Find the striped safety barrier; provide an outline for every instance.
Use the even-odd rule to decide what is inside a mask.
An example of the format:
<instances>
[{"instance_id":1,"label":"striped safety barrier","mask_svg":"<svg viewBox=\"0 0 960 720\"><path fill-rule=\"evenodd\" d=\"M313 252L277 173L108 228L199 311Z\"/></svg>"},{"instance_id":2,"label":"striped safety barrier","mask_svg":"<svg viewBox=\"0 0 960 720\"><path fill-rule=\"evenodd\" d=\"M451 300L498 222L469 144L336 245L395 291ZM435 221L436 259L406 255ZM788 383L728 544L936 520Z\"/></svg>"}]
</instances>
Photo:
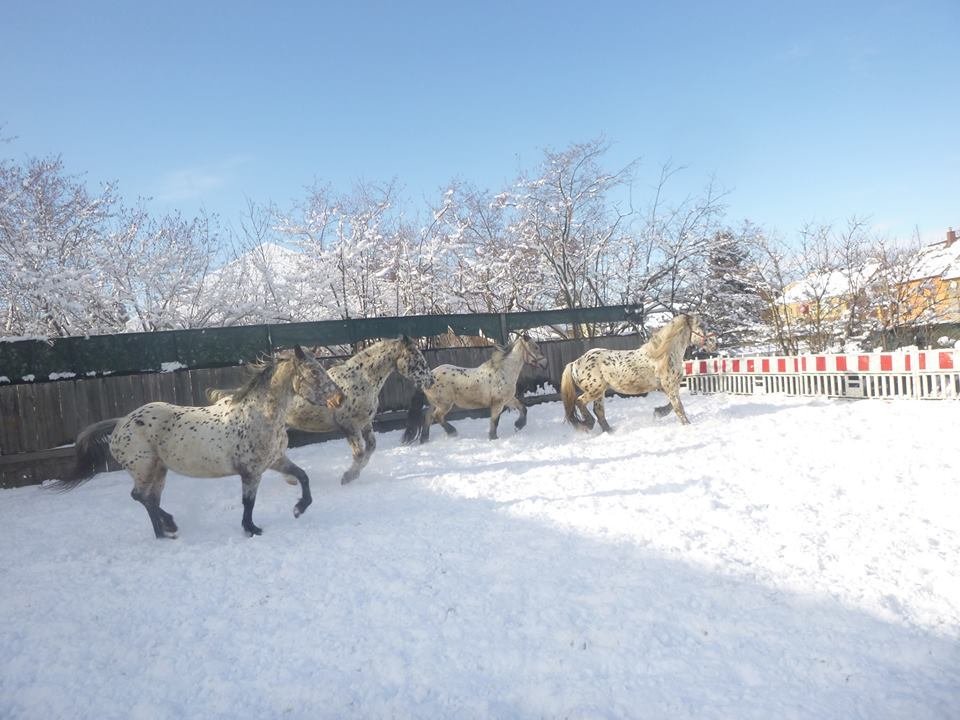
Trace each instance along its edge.
<instances>
[{"instance_id":1,"label":"striped safety barrier","mask_svg":"<svg viewBox=\"0 0 960 720\"><path fill-rule=\"evenodd\" d=\"M724 392L738 394L779 393L792 395L865 398L960 399L960 349L881 353L717 358L684 361L685 385L692 393L713 393Z\"/></svg>"}]
</instances>

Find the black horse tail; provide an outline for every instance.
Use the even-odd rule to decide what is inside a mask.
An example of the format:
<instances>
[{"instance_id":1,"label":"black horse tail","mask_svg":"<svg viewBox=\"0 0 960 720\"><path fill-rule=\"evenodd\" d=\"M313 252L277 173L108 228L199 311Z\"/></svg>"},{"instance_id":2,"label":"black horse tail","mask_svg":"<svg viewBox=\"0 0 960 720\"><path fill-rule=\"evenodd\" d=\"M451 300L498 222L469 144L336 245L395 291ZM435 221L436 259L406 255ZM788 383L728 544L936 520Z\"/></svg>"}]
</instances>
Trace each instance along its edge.
<instances>
[{"instance_id":1,"label":"black horse tail","mask_svg":"<svg viewBox=\"0 0 960 720\"><path fill-rule=\"evenodd\" d=\"M97 471L103 468L110 455L109 444L110 436L119 422L120 418L115 418L94 423L83 430L78 434L75 444L75 464L71 471L66 478L58 480L46 486L51 489L63 492L71 490L92 478Z\"/></svg>"},{"instance_id":2,"label":"black horse tail","mask_svg":"<svg viewBox=\"0 0 960 720\"><path fill-rule=\"evenodd\" d=\"M420 435L424 416L424 408L426 397L422 390L418 389L413 394L407 413L406 426L402 439L402 444L410 444Z\"/></svg>"}]
</instances>

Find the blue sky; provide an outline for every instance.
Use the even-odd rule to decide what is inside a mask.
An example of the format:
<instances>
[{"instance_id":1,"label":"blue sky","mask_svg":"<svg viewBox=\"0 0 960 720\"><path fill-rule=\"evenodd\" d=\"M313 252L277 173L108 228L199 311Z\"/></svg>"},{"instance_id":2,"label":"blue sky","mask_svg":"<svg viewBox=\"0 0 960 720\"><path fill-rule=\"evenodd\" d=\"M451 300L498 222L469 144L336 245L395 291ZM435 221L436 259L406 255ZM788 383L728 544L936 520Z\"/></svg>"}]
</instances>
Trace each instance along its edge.
<instances>
[{"instance_id":1,"label":"blue sky","mask_svg":"<svg viewBox=\"0 0 960 720\"><path fill-rule=\"evenodd\" d=\"M696 191L712 177L728 191L728 220L749 218L790 238L804 222L842 222L853 214L870 217L879 232L908 236L916 225L928 241L960 222L960 2L520 2L516 2L186 3L8 2L0 26L0 122L14 141L0 148L5 156L61 154L69 171L86 173L89 181L116 180L126 200L148 195L155 210L213 211L235 225L248 199L290 207L316 179L346 191L358 180L399 180L413 207L434 199L455 176L496 191L539 160L543 150L603 136L613 144L606 161L612 168L637 157L643 160L633 196L643 202L664 161L687 167L673 192Z\"/></svg>"}]
</instances>

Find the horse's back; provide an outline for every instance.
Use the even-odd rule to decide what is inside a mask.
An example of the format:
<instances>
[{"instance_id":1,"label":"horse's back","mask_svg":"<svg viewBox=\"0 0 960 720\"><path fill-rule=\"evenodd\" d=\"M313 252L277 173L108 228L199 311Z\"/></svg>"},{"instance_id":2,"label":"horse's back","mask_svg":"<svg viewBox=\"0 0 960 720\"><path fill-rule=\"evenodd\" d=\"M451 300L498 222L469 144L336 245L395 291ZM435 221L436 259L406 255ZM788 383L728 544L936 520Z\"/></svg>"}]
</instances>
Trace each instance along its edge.
<instances>
[{"instance_id":1,"label":"horse's back","mask_svg":"<svg viewBox=\"0 0 960 720\"><path fill-rule=\"evenodd\" d=\"M576 361L576 374L578 383L600 380L614 391L625 394L638 394L656 390L660 384L656 374L655 364L641 349L633 350L609 350L601 348L595 348L588 351Z\"/></svg>"},{"instance_id":2,"label":"horse's back","mask_svg":"<svg viewBox=\"0 0 960 720\"><path fill-rule=\"evenodd\" d=\"M423 392L433 405L454 405L466 409L477 409L489 407L503 395L509 396L513 394L512 390L506 392L496 376L484 365L473 368L468 368L446 364L433 368L434 384Z\"/></svg>"},{"instance_id":3,"label":"horse's back","mask_svg":"<svg viewBox=\"0 0 960 720\"><path fill-rule=\"evenodd\" d=\"M121 420L111 438L111 452L120 464L129 469L134 465L155 463L157 459L166 467L180 474L197 477L218 477L237 473L235 458L235 442L229 430L230 402L200 407L181 406L163 402L153 402L136 409Z\"/></svg>"}]
</instances>

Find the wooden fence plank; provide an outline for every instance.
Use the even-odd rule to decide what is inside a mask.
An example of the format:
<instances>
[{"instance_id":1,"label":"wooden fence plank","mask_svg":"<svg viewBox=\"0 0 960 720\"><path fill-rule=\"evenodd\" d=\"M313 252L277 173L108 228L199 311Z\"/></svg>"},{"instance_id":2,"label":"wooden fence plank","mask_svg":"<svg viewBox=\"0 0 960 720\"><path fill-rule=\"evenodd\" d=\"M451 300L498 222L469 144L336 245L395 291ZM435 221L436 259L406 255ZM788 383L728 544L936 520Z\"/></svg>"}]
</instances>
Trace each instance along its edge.
<instances>
[{"instance_id":1,"label":"wooden fence plank","mask_svg":"<svg viewBox=\"0 0 960 720\"><path fill-rule=\"evenodd\" d=\"M175 403L181 405L192 405L196 404L194 401L191 380L192 371L184 370L180 370L171 373L174 386L174 391Z\"/></svg>"},{"instance_id":2,"label":"wooden fence plank","mask_svg":"<svg viewBox=\"0 0 960 720\"><path fill-rule=\"evenodd\" d=\"M21 438L22 434L23 418L17 393L17 386L5 386L0 386L0 454L20 453L25 451Z\"/></svg>"},{"instance_id":3,"label":"wooden fence plank","mask_svg":"<svg viewBox=\"0 0 960 720\"><path fill-rule=\"evenodd\" d=\"M40 424L40 416L38 402L39 385L17 385L16 390L22 420L21 437L21 452L28 452L42 449L45 439L41 436L44 431Z\"/></svg>"}]
</instances>

